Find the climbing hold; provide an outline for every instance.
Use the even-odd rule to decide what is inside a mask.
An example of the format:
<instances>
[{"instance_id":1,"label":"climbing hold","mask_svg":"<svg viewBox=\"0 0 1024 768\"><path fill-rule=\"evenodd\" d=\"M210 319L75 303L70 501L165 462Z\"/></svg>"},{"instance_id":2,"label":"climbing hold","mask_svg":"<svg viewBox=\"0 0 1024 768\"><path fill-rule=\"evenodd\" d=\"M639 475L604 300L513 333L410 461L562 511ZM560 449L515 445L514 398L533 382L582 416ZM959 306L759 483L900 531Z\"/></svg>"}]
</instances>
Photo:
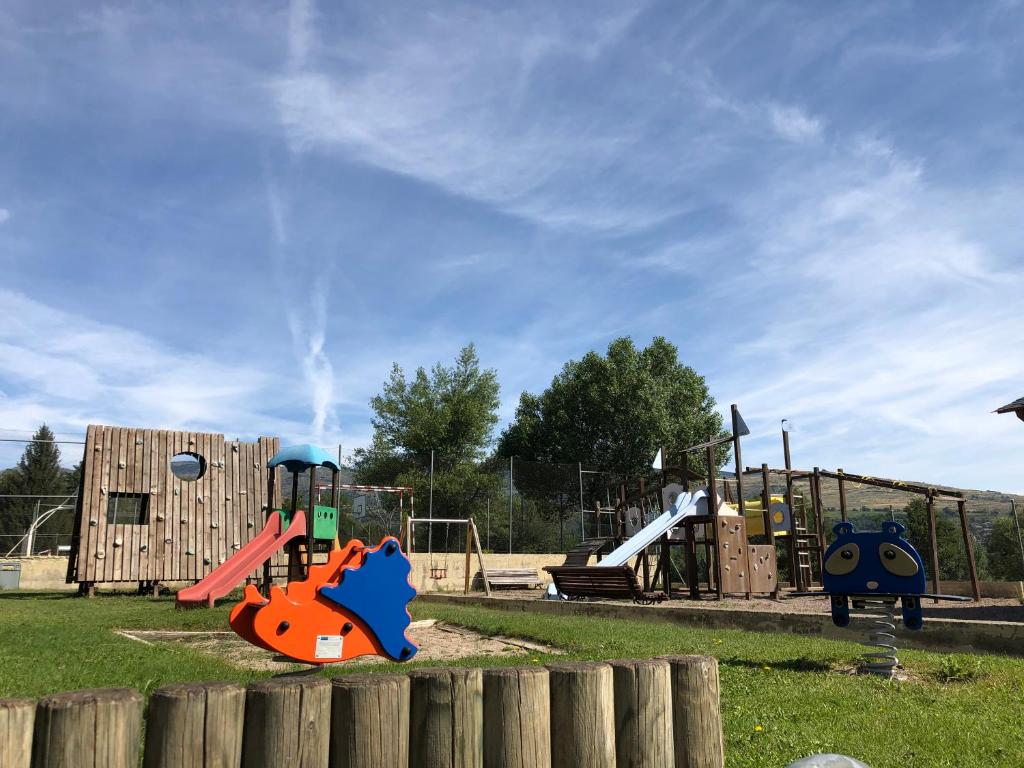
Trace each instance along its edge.
<instances>
[{"instance_id":1,"label":"climbing hold","mask_svg":"<svg viewBox=\"0 0 1024 768\"><path fill-rule=\"evenodd\" d=\"M90 526L93 527L97 526L97 522L96 518L90 518L89 523Z\"/></svg>"},{"instance_id":2,"label":"climbing hold","mask_svg":"<svg viewBox=\"0 0 1024 768\"><path fill-rule=\"evenodd\" d=\"M138 445L143 445L144 441L143 438L136 438L135 444Z\"/></svg>"},{"instance_id":3,"label":"climbing hold","mask_svg":"<svg viewBox=\"0 0 1024 768\"><path fill-rule=\"evenodd\" d=\"M219 528L219 524L217 521L213 521L212 523L211 521L211 528L215 529Z\"/></svg>"},{"instance_id":4,"label":"climbing hold","mask_svg":"<svg viewBox=\"0 0 1024 768\"><path fill-rule=\"evenodd\" d=\"M197 503L202 504L204 503L203 496L201 495L197 495Z\"/></svg>"},{"instance_id":5,"label":"climbing hold","mask_svg":"<svg viewBox=\"0 0 1024 768\"><path fill-rule=\"evenodd\" d=\"M102 551L98 551L96 554L96 558L101 560L105 558L105 553Z\"/></svg>"},{"instance_id":6,"label":"climbing hold","mask_svg":"<svg viewBox=\"0 0 1024 768\"><path fill-rule=\"evenodd\" d=\"M120 547L122 544L122 539L120 538L115 538L113 544L116 547Z\"/></svg>"},{"instance_id":7,"label":"climbing hold","mask_svg":"<svg viewBox=\"0 0 1024 768\"><path fill-rule=\"evenodd\" d=\"M176 496L180 495L180 489L177 487L175 487L174 490L174 495Z\"/></svg>"},{"instance_id":8,"label":"climbing hold","mask_svg":"<svg viewBox=\"0 0 1024 768\"><path fill-rule=\"evenodd\" d=\"M173 540L172 538L168 537L164 539L164 543L167 544L171 544Z\"/></svg>"},{"instance_id":9,"label":"climbing hold","mask_svg":"<svg viewBox=\"0 0 1024 768\"><path fill-rule=\"evenodd\" d=\"M187 524L188 522L188 517L186 516L182 516L180 520L181 525L182 524Z\"/></svg>"},{"instance_id":10,"label":"climbing hold","mask_svg":"<svg viewBox=\"0 0 1024 768\"><path fill-rule=\"evenodd\" d=\"M247 526L248 528L252 528L254 527L254 523L252 519L248 519L247 522Z\"/></svg>"},{"instance_id":11,"label":"climbing hold","mask_svg":"<svg viewBox=\"0 0 1024 768\"><path fill-rule=\"evenodd\" d=\"M186 549L185 555L192 556L196 553L191 548L187 549Z\"/></svg>"},{"instance_id":12,"label":"climbing hold","mask_svg":"<svg viewBox=\"0 0 1024 768\"><path fill-rule=\"evenodd\" d=\"M165 520L165 516L162 512L157 514L156 519L159 521Z\"/></svg>"},{"instance_id":13,"label":"climbing hold","mask_svg":"<svg viewBox=\"0 0 1024 768\"><path fill-rule=\"evenodd\" d=\"M238 541L234 541L232 545L232 549L236 549L234 550L240 549L240 544Z\"/></svg>"},{"instance_id":14,"label":"climbing hold","mask_svg":"<svg viewBox=\"0 0 1024 768\"><path fill-rule=\"evenodd\" d=\"M207 565L208 565L211 563L211 559L208 557L204 557L203 559L203 563Z\"/></svg>"},{"instance_id":15,"label":"climbing hold","mask_svg":"<svg viewBox=\"0 0 1024 768\"><path fill-rule=\"evenodd\" d=\"M119 461L118 466L118 467L122 469L126 468L126 462L124 461Z\"/></svg>"},{"instance_id":16,"label":"climbing hold","mask_svg":"<svg viewBox=\"0 0 1024 768\"><path fill-rule=\"evenodd\" d=\"M143 543L140 547L140 552L147 552L148 550L148 545Z\"/></svg>"}]
</instances>

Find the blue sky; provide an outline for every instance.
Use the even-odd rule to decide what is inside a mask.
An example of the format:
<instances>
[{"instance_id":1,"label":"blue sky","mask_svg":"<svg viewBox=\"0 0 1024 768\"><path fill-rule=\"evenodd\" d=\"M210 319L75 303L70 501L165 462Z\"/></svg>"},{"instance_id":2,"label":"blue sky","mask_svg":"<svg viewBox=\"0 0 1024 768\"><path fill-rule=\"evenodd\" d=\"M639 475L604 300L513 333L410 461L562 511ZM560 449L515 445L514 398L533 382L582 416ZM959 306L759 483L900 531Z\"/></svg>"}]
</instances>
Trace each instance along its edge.
<instances>
[{"instance_id":1,"label":"blue sky","mask_svg":"<svg viewBox=\"0 0 1024 768\"><path fill-rule=\"evenodd\" d=\"M1023 490L1024 425L990 411L1024 393L1024 7L1019 3L321 3L42 4L13 0L0 12L0 428L29 431L42 421L73 435L92 422L223 431L231 437L267 434L356 448L371 435L369 401L396 360L408 370L452 357L469 340L501 379L503 420L510 418L521 390L541 390L565 362L625 334L640 343L665 334L708 382L723 411L737 401L754 433L744 446L748 463L780 463L778 420L792 419L795 463L999 490ZM21 448L0 449L0 466L14 460Z\"/></svg>"}]
</instances>

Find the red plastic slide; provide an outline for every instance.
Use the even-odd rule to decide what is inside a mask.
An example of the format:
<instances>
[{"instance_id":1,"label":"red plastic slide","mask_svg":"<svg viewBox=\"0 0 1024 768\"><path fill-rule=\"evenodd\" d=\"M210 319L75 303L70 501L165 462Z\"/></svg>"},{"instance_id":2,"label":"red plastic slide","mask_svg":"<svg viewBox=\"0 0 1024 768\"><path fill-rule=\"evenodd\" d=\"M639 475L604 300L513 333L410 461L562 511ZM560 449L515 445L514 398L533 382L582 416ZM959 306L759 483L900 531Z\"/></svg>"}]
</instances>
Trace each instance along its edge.
<instances>
[{"instance_id":1,"label":"red plastic slide","mask_svg":"<svg viewBox=\"0 0 1024 768\"><path fill-rule=\"evenodd\" d=\"M282 520L280 514L276 511L271 514L264 529L251 541L235 554L196 584L178 591L176 599L178 604L196 604L205 602L211 608L217 599L225 596L243 581L245 577L273 555L279 549L293 539L306 536L306 522L304 510L297 510L291 524L282 532Z\"/></svg>"}]
</instances>

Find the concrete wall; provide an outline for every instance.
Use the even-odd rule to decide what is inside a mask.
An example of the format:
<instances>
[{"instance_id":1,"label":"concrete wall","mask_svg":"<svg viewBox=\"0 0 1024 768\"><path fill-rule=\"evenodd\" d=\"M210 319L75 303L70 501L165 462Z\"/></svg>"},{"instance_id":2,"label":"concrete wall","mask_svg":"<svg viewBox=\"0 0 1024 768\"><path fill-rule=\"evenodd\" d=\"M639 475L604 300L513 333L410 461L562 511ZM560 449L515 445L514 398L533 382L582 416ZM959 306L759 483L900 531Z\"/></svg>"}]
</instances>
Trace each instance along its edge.
<instances>
[{"instance_id":1,"label":"concrete wall","mask_svg":"<svg viewBox=\"0 0 1024 768\"><path fill-rule=\"evenodd\" d=\"M468 596L433 594L423 598L426 602L491 608L508 612L522 612L551 615L583 616L669 623L712 629L731 629L772 633L779 632L857 642L864 637L861 627L850 629L836 627L827 615L813 614L790 614L768 611L702 608L699 603L684 601L652 607L643 607L621 603L595 602L489 597L479 594ZM898 633L897 647L944 651L975 650L1019 656L1024 655L1024 624L1012 622L927 618L921 631Z\"/></svg>"},{"instance_id":2,"label":"concrete wall","mask_svg":"<svg viewBox=\"0 0 1024 768\"><path fill-rule=\"evenodd\" d=\"M464 589L465 567L465 553L438 554L415 553L410 557L413 566L410 581L419 592L443 591L460 592ZM24 589L51 590L76 589L77 585L66 585L64 581L68 562L68 557L42 557L20 558L15 561L21 564L20 587ZM484 565L489 568L535 568L542 579L549 581L542 569L545 565L560 565L564 559L563 554L513 554L484 554ZM444 568L447 560L447 576L441 579L431 579L431 565ZM480 569L475 552L470 565L470 579ZM122 584L121 588L132 588L133 584Z\"/></svg>"}]
</instances>

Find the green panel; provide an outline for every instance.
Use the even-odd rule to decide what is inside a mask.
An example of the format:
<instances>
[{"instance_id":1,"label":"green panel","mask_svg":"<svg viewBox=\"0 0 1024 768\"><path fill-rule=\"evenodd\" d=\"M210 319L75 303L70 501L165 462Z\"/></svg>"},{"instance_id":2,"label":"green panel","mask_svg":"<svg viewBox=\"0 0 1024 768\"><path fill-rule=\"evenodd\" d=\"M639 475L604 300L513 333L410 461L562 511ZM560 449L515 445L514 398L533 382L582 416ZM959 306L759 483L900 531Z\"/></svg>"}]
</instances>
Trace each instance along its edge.
<instances>
[{"instance_id":1,"label":"green panel","mask_svg":"<svg viewBox=\"0 0 1024 768\"><path fill-rule=\"evenodd\" d=\"M286 509L277 509L273 510L280 514L282 521L282 531L286 530L290 524L291 520L291 511L290 507Z\"/></svg>"},{"instance_id":2,"label":"green panel","mask_svg":"<svg viewBox=\"0 0 1024 768\"><path fill-rule=\"evenodd\" d=\"M314 505L313 535L315 540L333 541L337 535L337 511L334 507L327 506Z\"/></svg>"}]
</instances>

